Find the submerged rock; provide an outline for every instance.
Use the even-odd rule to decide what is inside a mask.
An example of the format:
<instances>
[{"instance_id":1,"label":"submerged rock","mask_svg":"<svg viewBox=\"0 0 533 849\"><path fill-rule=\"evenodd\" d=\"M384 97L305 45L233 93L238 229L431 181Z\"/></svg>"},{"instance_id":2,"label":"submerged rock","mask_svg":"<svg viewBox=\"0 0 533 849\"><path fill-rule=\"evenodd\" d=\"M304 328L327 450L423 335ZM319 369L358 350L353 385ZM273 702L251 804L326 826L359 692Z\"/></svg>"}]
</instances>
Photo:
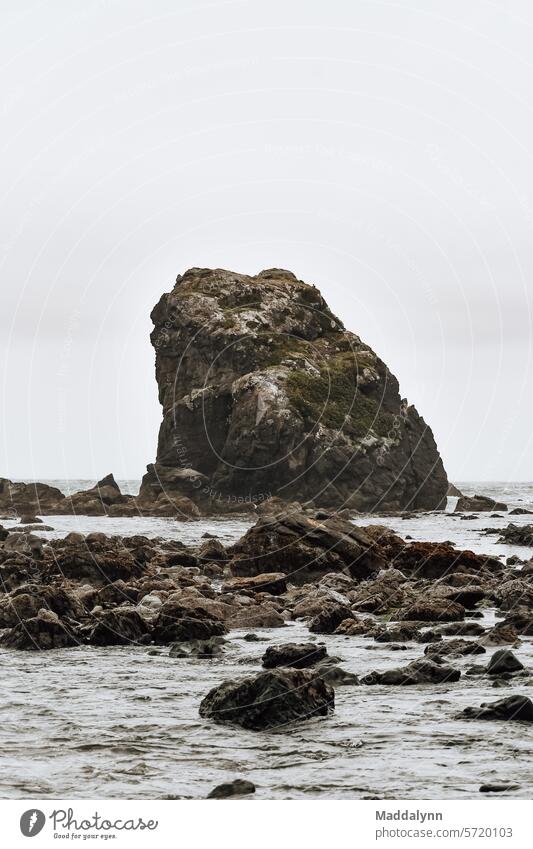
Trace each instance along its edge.
<instances>
[{"instance_id":1,"label":"submerged rock","mask_svg":"<svg viewBox=\"0 0 533 849\"><path fill-rule=\"evenodd\" d=\"M521 662L511 651L504 649L500 649L492 655L487 666L487 671L489 675L500 675L506 673L512 673L520 671L524 669L524 666Z\"/></svg>"},{"instance_id":2,"label":"submerged rock","mask_svg":"<svg viewBox=\"0 0 533 849\"><path fill-rule=\"evenodd\" d=\"M280 667L285 667L302 668L314 666L327 657L327 651L326 646L310 642L311 643L289 643L277 646L268 647L262 659L262 663L265 668L270 669Z\"/></svg>"},{"instance_id":3,"label":"submerged rock","mask_svg":"<svg viewBox=\"0 0 533 849\"><path fill-rule=\"evenodd\" d=\"M239 796L243 796L252 794L256 792L256 788L254 784L247 780L237 779L233 781L221 784L214 788L207 796L208 799L224 799Z\"/></svg>"},{"instance_id":4,"label":"submerged rock","mask_svg":"<svg viewBox=\"0 0 533 849\"><path fill-rule=\"evenodd\" d=\"M447 641L440 641L436 643L429 643L423 653L428 656L441 656L445 655L459 657L464 656L484 654L486 650L483 646L476 642L462 639L454 639Z\"/></svg>"},{"instance_id":5,"label":"submerged rock","mask_svg":"<svg viewBox=\"0 0 533 849\"><path fill-rule=\"evenodd\" d=\"M515 545L519 545L531 547L533 546L533 524L523 525L517 525L511 522L507 527L498 531L500 534L500 538L499 542Z\"/></svg>"},{"instance_id":6,"label":"submerged rock","mask_svg":"<svg viewBox=\"0 0 533 849\"><path fill-rule=\"evenodd\" d=\"M515 784L505 784L487 783L479 786L479 792L486 793L499 793L519 789L519 785Z\"/></svg>"},{"instance_id":7,"label":"submerged rock","mask_svg":"<svg viewBox=\"0 0 533 849\"><path fill-rule=\"evenodd\" d=\"M533 722L533 702L528 697L519 695L514 695L495 702L487 703L482 703L479 708L471 707L465 708L458 718L469 718L487 720L513 720L518 721Z\"/></svg>"},{"instance_id":8,"label":"submerged rock","mask_svg":"<svg viewBox=\"0 0 533 849\"><path fill-rule=\"evenodd\" d=\"M460 671L425 658L421 658L412 662L404 667L383 672L374 671L360 679L361 684L372 685L378 684L393 685L399 685L438 684L458 681L461 675Z\"/></svg>"},{"instance_id":9,"label":"submerged rock","mask_svg":"<svg viewBox=\"0 0 533 849\"><path fill-rule=\"evenodd\" d=\"M151 314L155 326L151 338L156 351L156 371L163 414L156 461L143 480L139 501L147 505L184 498L215 512L250 509L278 495L285 501L316 499L322 505L341 505L361 510L418 508L435 509L444 505L448 481L430 429L412 406L401 399L397 380L373 351L352 333L346 331L316 288L305 284L288 271L272 268L252 277L228 271L193 268L178 277L173 291L163 296Z\"/></svg>"},{"instance_id":10,"label":"submerged rock","mask_svg":"<svg viewBox=\"0 0 533 849\"><path fill-rule=\"evenodd\" d=\"M263 730L269 728L282 728L293 722L320 716L327 716L334 707L334 690L311 672L293 669L277 669L237 681L227 681L212 689L200 704L200 716L212 719L217 722L227 722L252 730Z\"/></svg>"},{"instance_id":11,"label":"submerged rock","mask_svg":"<svg viewBox=\"0 0 533 849\"><path fill-rule=\"evenodd\" d=\"M321 663L313 670L318 677L328 684L334 687L341 686L347 686L359 685L359 681L358 676L345 670L341 667L335 664L334 659L332 658Z\"/></svg>"},{"instance_id":12,"label":"submerged rock","mask_svg":"<svg viewBox=\"0 0 533 849\"><path fill-rule=\"evenodd\" d=\"M224 653L223 645L225 641L223 637L219 636L215 636L205 640L192 640L184 642L172 644L169 651L169 656L177 658L188 658L192 657L205 658L219 657Z\"/></svg>"}]
</instances>

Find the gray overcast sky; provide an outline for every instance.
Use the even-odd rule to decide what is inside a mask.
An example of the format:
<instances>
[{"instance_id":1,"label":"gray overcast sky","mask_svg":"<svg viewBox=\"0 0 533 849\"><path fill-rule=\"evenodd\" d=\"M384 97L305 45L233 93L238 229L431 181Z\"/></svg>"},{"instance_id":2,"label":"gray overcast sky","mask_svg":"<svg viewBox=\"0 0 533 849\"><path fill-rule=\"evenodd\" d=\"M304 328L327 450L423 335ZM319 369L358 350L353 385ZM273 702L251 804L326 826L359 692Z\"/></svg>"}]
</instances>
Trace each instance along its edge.
<instances>
[{"instance_id":1,"label":"gray overcast sky","mask_svg":"<svg viewBox=\"0 0 533 849\"><path fill-rule=\"evenodd\" d=\"M282 0L204 3L200 0L45 0L3 0L0 6L1 118L0 336L2 380L0 475L12 477L98 477L112 470L119 477L139 477L154 456L160 415L149 340L151 308L187 266L218 266L247 273L278 265L317 285L346 325L373 346L399 378L403 392L432 426L451 479L533 480L533 391L531 295L533 290L533 8L530 2L328 0Z\"/></svg>"}]
</instances>

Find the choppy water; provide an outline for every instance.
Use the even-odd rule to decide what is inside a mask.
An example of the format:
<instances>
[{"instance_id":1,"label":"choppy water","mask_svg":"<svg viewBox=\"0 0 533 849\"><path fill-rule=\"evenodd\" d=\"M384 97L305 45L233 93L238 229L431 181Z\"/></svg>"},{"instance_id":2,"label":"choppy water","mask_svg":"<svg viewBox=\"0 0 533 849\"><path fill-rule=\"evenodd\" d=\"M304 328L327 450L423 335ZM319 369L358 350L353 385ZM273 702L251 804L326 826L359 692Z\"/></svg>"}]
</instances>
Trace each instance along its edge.
<instances>
[{"instance_id":1,"label":"choppy water","mask_svg":"<svg viewBox=\"0 0 533 849\"><path fill-rule=\"evenodd\" d=\"M231 632L224 657L210 660L169 658L164 647L158 656L150 656L146 648L83 648L37 653L0 652L2 671L0 710L0 797L127 798L204 797L215 784L241 776L257 784L257 798L481 798L477 788L484 783L512 783L520 787L503 795L531 799L533 734L522 724L467 721L453 719L462 708L516 693L531 694L531 682L526 677L499 690L483 679L462 677L457 683L422 687L337 687L335 713L327 719L315 719L286 730L256 733L214 724L198 716L198 704L210 688L221 681L260 670L261 655L268 644L310 638L304 624L296 623L280 629L257 632L269 642L253 643L242 642L243 631ZM234 519L183 524L163 519L83 519L79 517L46 517L58 535L73 530L168 536L195 543L207 529L226 541L237 538L251 523ZM419 539L452 539L461 547L507 555L509 548L497 545L494 537L481 537L480 529L500 521L486 517L473 522L442 513L409 520L373 519ZM396 652L363 637L321 636L330 654L342 657L344 669L359 674L405 664L423 654L423 645ZM532 507L533 484L519 484L505 495L495 484L487 493L512 503ZM515 652L529 669L533 668L533 640L527 638ZM487 662L491 649L483 657L452 662L462 669L472 662ZM494 620L494 611L486 611L487 625ZM521 547L520 556L533 556L533 552ZM465 491L482 491L479 485L464 487ZM513 517L518 523L529 517Z\"/></svg>"}]
</instances>

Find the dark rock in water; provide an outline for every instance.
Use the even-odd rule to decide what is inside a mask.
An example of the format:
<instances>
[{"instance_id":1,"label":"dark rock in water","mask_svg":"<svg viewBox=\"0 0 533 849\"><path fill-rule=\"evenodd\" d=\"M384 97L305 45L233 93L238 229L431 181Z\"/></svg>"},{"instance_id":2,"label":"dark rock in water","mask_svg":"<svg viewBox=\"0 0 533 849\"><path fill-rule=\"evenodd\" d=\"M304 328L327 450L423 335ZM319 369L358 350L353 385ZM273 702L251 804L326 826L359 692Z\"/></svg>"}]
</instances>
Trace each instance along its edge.
<instances>
[{"instance_id":1,"label":"dark rock in water","mask_svg":"<svg viewBox=\"0 0 533 849\"><path fill-rule=\"evenodd\" d=\"M60 504L65 500L64 494L57 488L39 482L27 484L23 483L15 483L6 479L0 478L0 512L4 515L10 515L14 518L21 515L28 516L50 514Z\"/></svg>"},{"instance_id":2,"label":"dark rock in water","mask_svg":"<svg viewBox=\"0 0 533 849\"><path fill-rule=\"evenodd\" d=\"M227 681L211 690L200 704L200 716L212 719L217 722L228 722L252 730L263 730L269 728L281 728L293 722L320 716L327 716L334 707L334 690L310 671L292 669L277 669L238 681Z\"/></svg>"},{"instance_id":3,"label":"dark rock in water","mask_svg":"<svg viewBox=\"0 0 533 849\"><path fill-rule=\"evenodd\" d=\"M326 646L310 642L298 644L294 643L289 643L277 646L272 646L268 648L263 656L262 661L263 666L268 669L283 667L303 668L313 666L327 657L327 651Z\"/></svg>"},{"instance_id":4,"label":"dark rock in water","mask_svg":"<svg viewBox=\"0 0 533 849\"><path fill-rule=\"evenodd\" d=\"M122 606L113 610L103 610L96 614L91 624L80 629L80 634L90 645L101 646L126 645L145 642L150 630L146 623L135 609Z\"/></svg>"},{"instance_id":5,"label":"dark rock in water","mask_svg":"<svg viewBox=\"0 0 533 849\"><path fill-rule=\"evenodd\" d=\"M486 570L493 572L501 572L504 568L497 558L479 555L469 550L459 551L450 543L416 542L406 545L401 539L388 546L390 553L394 558L394 566L409 576L430 579L437 579L466 570L477 575Z\"/></svg>"},{"instance_id":6,"label":"dark rock in water","mask_svg":"<svg viewBox=\"0 0 533 849\"><path fill-rule=\"evenodd\" d=\"M211 511L252 509L274 495L288 501L313 499L321 506L340 506L363 510L438 509L444 505L448 483L431 430L413 407L401 399L397 380L373 351L352 333L346 331L316 288L305 284L288 271L272 268L252 277L222 270L192 268L178 277L173 292L164 295L151 314L155 327L151 338L156 351L156 372L164 418L160 430L156 465L150 466L141 486L140 502L157 505L160 499L188 499Z\"/></svg>"},{"instance_id":7,"label":"dark rock in water","mask_svg":"<svg viewBox=\"0 0 533 849\"><path fill-rule=\"evenodd\" d=\"M357 675L350 673L333 663L327 661L320 664L313 670L317 676L321 678L326 683L333 687L342 686L347 686L359 685L359 680Z\"/></svg>"},{"instance_id":8,"label":"dark rock in water","mask_svg":"<svg viewBox=\"0 0 533 849\"><path fill-rule=\"evenodd\" d=\"M461 675L460 671L425 658L421 658L412 662L404 667L383 672L375 671L365 676L360 679L361 684L370 685L380 684L391 685L397 685L438 684L458 681Z\"/></svg>"},{"instance_id":9,"label":"dark rock in water","mask_svg":"<svg viewBox=\"0 0 533 849\"><path fill-rule=\"evenodd\" d=\"M511 523L505 528L499 530L500 536L499 542L507 544L527 546L532 548L533 544L533 524L523 525L522 526Z\"/></svg>"},{"instance_id":10,"label":"dark rock in water","mask_svg":"<svg viewBox=\"0 0 533 849\"><path fill-rule=\"evenodd\" d=\"M274 595L281 595L287 591L287 577L284 573L276 572L274 573L267 573L249 577L240 577L232 578L223 585L222 592L265 592Z\"/></svg>"},{"instance_id":11,"label":"dark rock in water","mask_svg":"<svg viewBox=\"0 0 533 849\"><path fill-rule=\"evenodd\" d=\"M241 779L236 779L236 780L219 785L210 792L207 797L209 799L224 799L239 796L243 796L252 794L256 792L256 787L252 782Z\"/></svg>"},{"instance_id":12,"label":"dark rock in water","mask_svg":"<svg viewBox=\"0 0 533 849\"><path fill-rule=\"evenodd\" d=\"M322 611L313 618L309 625L309 629L312 633L329 634L333 634L341 623L347 619L355 619L352 610L344 605L335 603L326 603Z\"/></svg>"},{"instance_id":13,"label":"dark rock in water","mask_svg":"<svg viewBox=\"0 0 533 849\"><path fill-rule=\"evenodd\" d=\"M262 518L229 551L231 555L230 567L233 575L248 576L269 572L283 572L292 583L300 584L318 579L332 572L343 572L355 579L364 580L377 573L387 565L379 546L364 531L347 521L337 518L318 521L302 513L292 513Z\"/></svg>"},{"instance_id":14,"label":"dark rock in water","mask_svg":"<svg viewBox=\"0 0 533 849\"><path fill-rule=\"evenodd\" d=\"M28 514L20 517L20 525L26 526L31 525L39 525L44 524L41 519L32 514Z\"/></svg>"},{"instance_id":15,"label":"dark rock in water","mask_svg":"<svg viewBox=\"0 0 533 849\"><path fill-rule=\"evenodd\" d=\"M43 609L34 617L21 622L0 636L0 645L6 648L31 651L56 649L74 646L79 644L79 640L73 631L52 611Z\"/></svg>"},{"instance_id":16,"label":"dark rock in water","mask_svg":"<svg viewBox=\"0 0 533 849\"><path fill-rule=\"evenodd\" d=\"M523 670L524 666L512 652L506 649L500 649L492 655L487 666L487 671L489 675L500 675L504 673L511 673Z\"/></svg>"},{"instance_id":17,"label":"dark rock in water","mask_svg":"<svg viewBox=\"0 0 533 849\"><path fill-rule=\"evenodd\" d=\"M486 793L499 793L519 789L519 785L515 784L502 784L488 783L480 786L479 788L479 792Z\"/></svg>"},{"instance_id":18,"label":"dark rock in water","mask_svg":"<svg viewBox=\"0 0 533 849\"><path fill-rule=\"evenodd\" d=\"M51 541L49 547L49 568L51 572L76 580L88 581L95 584L113 582L120 579L126 581L141 576L143 569L119 538L109 537L101 533L94 533L84 537L78 534L70 534L64 539Z\"/></svg>"},{"instance_id":19,"label":"dark rock in water","mask_svg":"<svg viewBox=\"0 0 533 849\"><path fill-rule=\"evenodd\" d=\"M517 507L510 511L508 515L533 515L533 511L523 508Z\"/></svg>"},{"instance_id":20,"label":"dark rock in water","mask_svg":"<svg viewBox=\"0 0 533 849\"><path fill-rule=\"evenodd\" d=\"M169 652L170 657L186 658L191 657L206 658L217 657L223 654L224 637L216 636L205 640L192 640L180 643L175 643L171 645Z\"/></svg>"},{"instance_id":21,"label":"dark rock in water","mask_svg":"<svg viewBox=\"0 0 533 849\"><path fill-rule=\"evenodd\" d=\"M134 501L132 496L123 495L113 475L109 474L89 490L82 490L64 498L54 511L60 514L103 516L108 515L113 507L118 509L115 515L120 515L119 507L125 507ZM136 511L134 509L130 515L135 515Z\"/></svg>"},{"instance_id":22,"label":"dark rock in water","mask_svg":"<svg viewBox=\"0 0 533 849\"><path fill-rule=\"evenodd\" d=\"M455 508L455 512L461 512L465 511L472 512L482 512L507 511L507 505L501 502L497 502L492 498L480 495L475 495L471 497L467 496L461 496L459 499Z\"/></svg>"},{"instance_id":23,"label":"dark rock in water","mask_svg":"<svg viewBox=\"0 0 533 849\"><path fill-rule=\"evenodd\" d=\"M153 623L153 639L155 643L163 644L179 642L190 640L207 640L211 637L223 635L226 631L224 624L214 616L199 607L193 609L183 606L180 602L169 599L162 606Z\"/></svg>"},{"instance_id":24,"label":"dark rock in water","mask_svg":"<svg viewBox=\"0 0 533 849\"><path fill-rule=\"evenodd\" d=\"M424 649L424 654L428 656L441 656L445 655L458 657L463 656L483 654L487 651L483 646L476 642L462 639L454 639L447 641L440 641L436 643L431 643Z\"/></svg>"},{"instance_id":25,"label":"dark rock in water","mask_svg":"<svg viewBox=\"0 0 533 849\"><path fill-rule=\"evenodd\" d=\"M515 695L490 703L483 703L479 708L471 707L467 707L457 718L469 718L487 720L513 720L518 721L533 722L533 702L527 696Z\"/></svg>"}]
</instances>

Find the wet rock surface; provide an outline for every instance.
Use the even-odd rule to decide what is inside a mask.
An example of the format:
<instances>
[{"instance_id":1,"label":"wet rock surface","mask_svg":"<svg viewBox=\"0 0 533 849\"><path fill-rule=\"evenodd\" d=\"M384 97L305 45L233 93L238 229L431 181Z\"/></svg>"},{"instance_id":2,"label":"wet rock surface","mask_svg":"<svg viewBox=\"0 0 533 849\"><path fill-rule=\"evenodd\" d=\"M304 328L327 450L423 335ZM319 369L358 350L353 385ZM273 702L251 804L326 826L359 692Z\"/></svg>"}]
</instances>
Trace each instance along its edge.
<instances>
[{"instance_id":1,"label":"wet rock surface","mask_svg":"<svg viewBox=\"0 0 533 849\"><path fill-rule=\"evenodd\" d=\"M207 796L208 799L224 799L234 797L240 797L252 794L256 792L256 787L252 782L242 779L237 779L231 782L227 782L217 786Z\"/></svg>"},{"instance_id":2,"label":"wet rock surface","mask_svg":"<svg viewBox=\"0 0 533 849\"><path fill-rule=\"evenodd\" d=\"M458 681L461 675L460 671L443 664L437 663L430 659L418 659L404 667L383 672L374 671L360 679L362 684L371 685L382 684L396 686L410 686L420 684L435 684L450 683Z\"/></svg>"},{"instance_id":3,"label":"wet rock surface","mask_svg":"<svg viewBox=\"0 0 533 849\"><path fill-rule=\"evenodd\" d=\"M467 707L463 712L462 716L466 718L484 720L504 720L508 721L533 722L533 703L528 696L515 695L490 703L483 703L479 708L473 707Z\"/></svg>"},{"instance_id":4,"label":"wet rock surface","mask_svg":"<svg viewBox=\"0 0 533 849\"><path fill-rule=\"evenodd\" d=\"M256 731L272 728L282 728L291 723L318 717L326 717L334 707L334 690L311 672L291 669L277 669L272 671L264 672L254 677L225 682L210 691L200 705L200 716L212 719L217 722L228 722Z\"/></svg>"},{"instance_id":5,"label":"wet rock surface","mask_svg":"<svg viewBox=\"0 0 533 849\"><path fill-rule=\"evenodd\" d=\"M314 666L327 657L327 648L323 645L318 645L314 643L305 643L299 644L293 643L289 643L284 645L268 647L262 659L263 666L268 669L287 666L297 668L304 668Z\"/></svg>"},{"instance_id":6,"label":"wet rock surface","mask_svg":"<svg viewBox=\"0 0 533 849\"><path fill-rule=\"evenodd\" d=\"M461 495L459 498L455 508L455 512L461 512L465 511L474 512L484 512L507 511L507 506L504 502L499 502L489 497L481 495L467 496Z\"/></svg>"}]
</instances>

